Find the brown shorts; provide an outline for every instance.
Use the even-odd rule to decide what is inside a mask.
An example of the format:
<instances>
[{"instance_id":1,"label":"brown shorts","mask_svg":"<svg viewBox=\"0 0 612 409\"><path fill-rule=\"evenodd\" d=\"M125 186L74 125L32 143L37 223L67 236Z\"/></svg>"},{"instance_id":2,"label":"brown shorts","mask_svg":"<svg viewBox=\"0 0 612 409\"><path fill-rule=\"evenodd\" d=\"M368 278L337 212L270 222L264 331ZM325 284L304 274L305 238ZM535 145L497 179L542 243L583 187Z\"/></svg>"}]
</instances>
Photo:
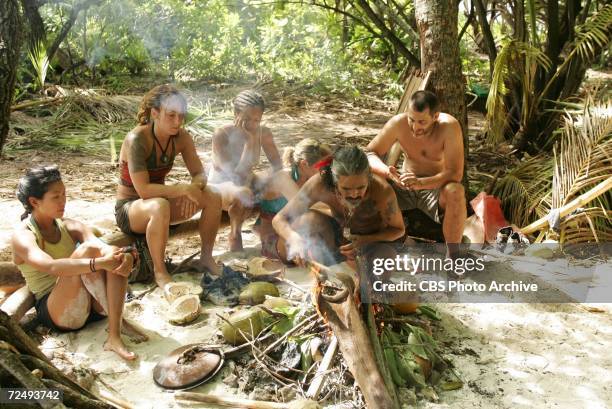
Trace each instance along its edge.
<instances>
[{"instance_id":1,"label":"brown shorts","mask_svg":"<svg viewBox=\"0 0 612 409\"><path fill-rule=\"evenodd\" d=\"M396 194L399 206L401 211L415 209L420 210L437 223L441 223L444 215L439 206L440 189L422 190L411 190L401 189L391 182L391 184Z\"/></svg>"},{"instance_id":2,"label":"brown shorts","mask_svg":"<svg viewBox=\"0 0 612 409\"><path fill-rule=\"evenodd\" d=\"M139 235L136 233L132 232L130 228L129 217L129 208L132 202L138 199L117 199L115 206L115 216L117 225L123 233L130 235Z\"/></svg>"}]
</instances>

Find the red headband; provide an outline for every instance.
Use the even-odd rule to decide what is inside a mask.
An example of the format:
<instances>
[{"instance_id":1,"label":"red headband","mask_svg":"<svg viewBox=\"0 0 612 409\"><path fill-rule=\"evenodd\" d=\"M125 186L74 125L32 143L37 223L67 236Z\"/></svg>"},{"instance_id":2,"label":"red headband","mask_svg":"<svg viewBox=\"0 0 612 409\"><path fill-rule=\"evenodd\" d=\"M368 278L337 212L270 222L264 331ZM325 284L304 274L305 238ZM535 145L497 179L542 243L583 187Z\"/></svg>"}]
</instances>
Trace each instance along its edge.
<instances>
[{"instance_id":1,"label":"red headband","mask_svg":"<svg viewBox=\"0 0 612 409\"><path fill-rule=\"evenodd\" d=\"M333 156L331 155L324 158L312 165L312 166L318 170L322 170L320 169L328 166L331 165L331 164L333 160Z\"/></svg>"}]
</instances>

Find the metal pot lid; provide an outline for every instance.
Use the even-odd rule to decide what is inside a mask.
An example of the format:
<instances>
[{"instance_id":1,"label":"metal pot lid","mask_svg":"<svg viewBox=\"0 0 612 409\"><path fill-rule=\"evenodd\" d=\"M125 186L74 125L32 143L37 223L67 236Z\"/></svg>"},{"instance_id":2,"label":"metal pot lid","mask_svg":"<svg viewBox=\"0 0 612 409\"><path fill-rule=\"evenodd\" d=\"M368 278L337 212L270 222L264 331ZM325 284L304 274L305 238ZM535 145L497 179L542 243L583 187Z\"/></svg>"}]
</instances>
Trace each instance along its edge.
<instances>
[{"instance_id":1,"label":"metal pot lid","mask_svg":"<svg viewBox=\"0 0 612 409\"><path fill-rule=\"evenodd\" d=\"M213 377L222 367L224 360L224 355L222 350L218 347L208 346L201 344L190 344L181 347L173 351L166 357L161 360L153 369L153 378L156 384L167 389L187 389L195 387L205 382Z\"/></svg>"}]
</instances>

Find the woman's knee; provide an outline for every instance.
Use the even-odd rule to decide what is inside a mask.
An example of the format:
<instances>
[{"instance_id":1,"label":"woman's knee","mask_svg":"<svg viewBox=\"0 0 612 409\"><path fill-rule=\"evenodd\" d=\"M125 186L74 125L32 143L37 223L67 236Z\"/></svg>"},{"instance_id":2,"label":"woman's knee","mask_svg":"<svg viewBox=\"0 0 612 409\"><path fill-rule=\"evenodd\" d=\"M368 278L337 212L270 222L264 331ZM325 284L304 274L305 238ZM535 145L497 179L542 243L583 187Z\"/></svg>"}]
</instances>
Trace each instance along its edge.
<instances>
[{"instance_id":1,"label":"woman's knee","mask_svg":"<svg viewBox=\"0 0 612 409\"><path fill-rule=\"evenodd\" d=\"M211 208L209 207L220 208L222 205L222 194L217 189L206 187L202 192L202 198L201 202L202 208Z\"/></svg>"},{"instance_id":2,"label":"woman's knee","mask_svg":"<svg viewBox=\"0 0 612 409\"><path fill-rule=\"evenodd\" d=\"M239 188L232 195L230 204L228 210L230 216L243 214L247 209L251 209L254 205L254 201L253 194L251 190L247 188Z\"/></svg>"},{"instance_id":3,"label":"woman's knee","mask_svg":"<svg viewBox=\"0 0 612 409\"><path fill-rule=\"evenodd\" d=\"M85 243L80 244L78 248L72 253L71 258L92 258L101 256L101 252L99 246L93 243L87 242L83 242Z\"/></svg>"},{"instance_id":4,"label":"woman's knee","mask_svg":"<svg viewBox=\"0 0 612 409\"><path fill-rule=\"evenodd\" d=\"M50 316L54 323L61 328L66 329L80 329L85 323L90 313L91 305L91 296L82 284L76 284L73 286L67 286L65 282L61 288L55 288L47 300L47 307Z\"/></svg>"},{"instance_id":5,"label":"woman's knee","mask_svg":"<svg viewBox=\"0 0 612 409\"><path fill-rule=\"evenodd\" d=\"M145 209L150 216L170 220L171 208L170 204L168 200L164 198L154 198L146 201L146 207Z\"/></svg>"}]
</instances>

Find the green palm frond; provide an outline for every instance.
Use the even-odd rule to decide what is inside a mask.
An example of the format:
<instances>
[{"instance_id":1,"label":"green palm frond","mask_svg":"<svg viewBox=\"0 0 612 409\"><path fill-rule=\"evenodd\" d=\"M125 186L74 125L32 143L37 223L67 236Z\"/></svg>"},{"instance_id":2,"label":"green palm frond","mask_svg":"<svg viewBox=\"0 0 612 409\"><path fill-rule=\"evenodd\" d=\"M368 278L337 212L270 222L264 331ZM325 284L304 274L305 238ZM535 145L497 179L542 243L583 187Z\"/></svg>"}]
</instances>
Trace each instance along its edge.
<instances>
[{"instance_id":1,"label":"green palm frond","mask_svg":"<svg viewBox=\"0 0 612 409\"><path fill-rule=\"evenodd\" d=\"M597 54L596 47L604 47L610 42L610 32L612 28L612 4L605 4L602 9L592 15L584 24L575 27L576 37L569 50L563 62L558 68L554 74L547 83L537 101L538 104L547 93L550 87L554 85L557 79L565 70L574 59L578 57L586 62Z\"/></svg>"},{"instance_id":2,"label":"green palm frond","mask_svg":"<svg viewBox=\"0 0 612 409\"><path fill-rule=\"evenodd\" d=\"M576 38L573 49L585 61L586 61L596 56L594 45L604 48L609 41L609 30L612 25L612 4L607 4L602 9L592 16L592 18L576 28Z\"/></svg>"},{"instance_id":3,"label":"green palm frond","mask_svg":"<svg viewBox=\"0 0 612 409\"><path fill-rule=\"evenodd\" d=\"M42 91L43 90L47 74L50 68L52 69L49 58L48 58L45 44L41 41L32 46L28 51L28 55L36 74L36 84L38 89Z\"/></svg>"},{"instance_id":4,"label":"green palm frond","mask_svg":"<svg viewBox=\"0 0 612 409\"><path fill-rule=\"evenodd\" d=\"M551 178L553 167L552 159L544 155L540 155L526 160L510 171L504 177L499 179L492 193L502 199L505 214L511 222L521 226L529 223L547 214L550 207Z\"/></svg>"},{"instance_id":5,"label":"green palm frond","mask_svg":"<svg viewBox=\"0 0 612 409\"><path fill-rule=\"evenodd\" d=\"M494 145L502 141L508 124L507 119L508 114L504 99L511 87L518 85L522 87L523 102L522 106L523 112L522 119L532 108L531 98L533 100L535 75L538 66L548 70L551 66L551 62L544 52L529 44L512 39L503 41L500 51L495 61L489 94L486 102L487 116L487 143Z\"/></svg>"}]
</instances>

